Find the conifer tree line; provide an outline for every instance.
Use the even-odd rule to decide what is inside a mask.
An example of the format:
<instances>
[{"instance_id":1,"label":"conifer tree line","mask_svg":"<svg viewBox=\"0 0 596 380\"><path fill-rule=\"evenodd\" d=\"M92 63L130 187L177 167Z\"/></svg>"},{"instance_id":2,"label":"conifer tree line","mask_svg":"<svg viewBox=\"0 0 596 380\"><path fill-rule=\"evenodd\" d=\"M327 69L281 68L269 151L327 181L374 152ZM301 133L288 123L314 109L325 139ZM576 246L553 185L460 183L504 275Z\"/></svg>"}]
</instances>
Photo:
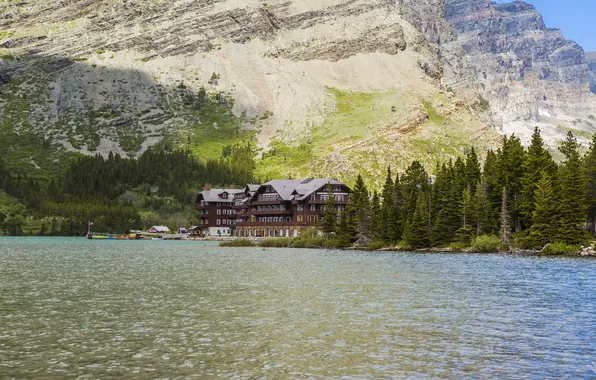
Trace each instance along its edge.
<instances>
[{"instance_id":1,"label":"conifer tree line","mask_svg":"<svg viewBox=\"0 0 596 380\"><path fill-rule=\"evenodd\" d=\"M505 137L498 151L489 151L482 166L474 147L465 153L465 157L437 164L432 178L419 161L413 161L402 174L397 174L388 169L384 186L380 191L370 191L360 174L352 190L351 204L343 214L326 215L335 209L328 204L322 223L322 231L337 238L339 245L384 246L401 244L412 248L445 247L455 243L467 245L477 237L486 235L499 237L506 248L513 244L517 247L539 249L550 243L559 242L571 245L586 243L595 232L596 208L596 134L586 154L582 155L577 141L571 132L558 148L564 158L558 165L545 147L540 131L535 128L529 148L524 148L517 136ZM329 217L337 223L329 223L325 221Z\"/></svg>"},{"instance_id":2,"label":"conifer tree line","mask_svg":"<svg viewBox=\"0 0 596 380\"><path fill-rule=\"evenodd\" d=\"M189 150L166 151L160 148L150 148L138 158L130 158L110 153L107 158L100 156L83 156L71 163L64 177L57 181L51 180L45 189L38 182L9 170L0 157L0 188L26 206L28 215L38 218L51 217L64 219L59 228L55 225L55 218L47 225L42 225L43 234L54 235L85 235L88 221L93 221L96 231L124 233L131 229L140 229L139 209L120 197L127 191L142 185L147 188L148 196L172 197L184 204L192 205L192 198L204 183L226 186L233 184L244 184L254 182L253 173L255 168L254 153L251 145L238 143L224 147L220 158L204 162L197 160ZM19 226L7 225L8 216L0 214L0 232L16 235L23 233Z\"/></svg>"}]
</instances>

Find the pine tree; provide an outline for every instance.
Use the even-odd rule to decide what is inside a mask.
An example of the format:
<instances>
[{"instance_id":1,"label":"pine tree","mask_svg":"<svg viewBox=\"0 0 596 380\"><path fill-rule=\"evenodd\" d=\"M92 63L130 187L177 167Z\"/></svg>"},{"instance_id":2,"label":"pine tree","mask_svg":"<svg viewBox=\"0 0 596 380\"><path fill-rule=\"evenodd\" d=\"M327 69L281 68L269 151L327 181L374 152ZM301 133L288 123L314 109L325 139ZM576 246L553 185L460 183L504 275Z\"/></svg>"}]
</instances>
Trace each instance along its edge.
<instances>
[{"instance_id":1,"label":"pine tree","mask_svg":"<svg viewBox=\"0 0 596 380\"><path fill-rule=\"evenodd\" d=\"M586 202L588 220L591 227L592 234L596 234L596 134L594 134L591 142L590 147L583 160L584 164L584 171L586 179Z\"/></svg>"},{"instance_id":2,"label":"pine tree","mask_svg":"<svg viewBox=\"0 0 596 380\"><path fill-rule=\"evenodd\" d=\"M476 190L477 184L479 184L481 180L481 169L477 154L473 145L466 154L465 166L467 186L468 184L470 187L470 193L474 194Z\"/></svg>"},{"instance_id":3,"label":"pine tree","mask_svg":"<svg viewBox=\"0 0 596 380\"><path fill-rule=\"evenodd\" d=\"M508 192L507 196L510 202L511 207L508 208L510 220L513 224L513 230L517 232L521 230L521 222L519 218L519 202L521 198L522 179L524 174L525 151L519 139L514 135L509 138L504 137L502 149L500 152L498 163L498 179L500 186L504 186Z\"/></svg>"},{"instance_id":4,"label":"pine tree","mask_svg":"<svg viewBox=\"0 0 596 380\"><path fill-rule=\"evenodd\" d=\"M510 215L508 209L508 195L506 187L503 187L502 194L502 199L500 217L500 230L501 238L502 242L505 247L509 247L510 243L511 228L510 223Z\"/></svg>"},{"instance_id":5,"label":"pine tree","mask_svg":"<svg viewBox=\"0 0 596 380\"><path fill-rule=\"evenodd\" d=\"M486 198L488 204L487 217L489 223L482 228L488 234L499 234L499 220L502 195L502 186L499 180L498 155L491 150L488 150L485 162L482 177L483 178L482 182L484 186L483 192Z\"/></svg>"},{"instance_id":6,"label":"pine tree","mask_svg":"<svg viewBox=\"0 0 596 380\"><path fill-rule=\"evenodd\" d=\"M371 239L374 241L382 241L382 214L380 202L380 198L376 190L372 197L370 217Z\"/></svg>"},{"instance_id":7,"label":"pine tree","mask_svg":"<svg viewBox=\"0 0 596 380\"><path fill-rule=\"evenodd\" d=\"M553 238L556 233L556 223L558 216L557 204L552 181L551 174L546 171L542 171L540 179L536 187L534 196L535 204L533 214L533 222L528 236L525 240L526 244L533 248L542 248L545 244L553 242Z\"/></svg>"},{"instance_id":8,"label":"pine tree","mask_svg":"<svg viewBox=\"0 0 596 380\"><path fill-rule=\"evenodd\" d=\"M382 240L387 243L396 243L400 237L399 231L400 233L398 210L396 204L396 191L395 184L393 180L390 167L389 169L388 167L386 180L382 191L383 203L381 209L381 220L380 227Z\"/></svg>"},{"instance_id":9,"label":"pine tree","mask_svg":"<svg viewBox=\"0 0 596 380\"><path fill-rule=\"evenodd\" d=\"M523 176L521 182L522 186L520 196L519 211L522 228L528 228L532 225L533 215L535 204L534 197L538 183L541 179L542 172L546 172L553 176L556 172L557 168L549 152L544 147L544 143L538 127L536 127L532 136L531 144L528 149L528 152L524 161Z\"/></svg>"},{"instance_id":10,"label":"pine tree","mask_svg":"<svg viewBox=\"0 0 596 380\"><path fill-rule=\"evenodd\" d=\"M559 149L561 153L565 156L565 160L559 168L559 177L560 188L559 205L560 215L557 234L556 235L557 240L569 244L580 244L586 241L588 233L584 228L586 220L586 209L585 198L586 184L579 153L579 146L573 134L569 132L566 139L561 145Z\"/></svg>"},{"instance_id":11,"label":"pine tree","mask_svg":"<svg viewBox=\"0 0 596 380\"><path fill-rule=\"evenodd\" d=\"M473 224L474 222L474 210L472 204L473 195L471 192L471 187L469 184L462 194L461 211L460 213L461 217L461 228L457 232L457 239L459 242L468 243L471 239L471 237L474 232Z\"/></svg>"},{"instance_id":12,"label":"pine tree","mask_svg":"<svg viewBox=\"0 0 596 380\"><path fill-rule=\"evenodd\" d=\"M335 196L331 184L328 184L327 189L327 199L325 209L322 214L323 217L321 229L327 236L335 234L337 230L337 212L335 208Z\"/></svg>"},{"instance_id":13,"label":"pine tree","mask_svg":"<svg viewBox=\"0 0 596 380\"><path fill-rule=\"evenodd\" d=\"M459 185L455 183L455 171L450 160L449 166L442 165L437 175L433 188L434 192L433 210L434 219L432 225L432 243L436 246L443 246L448 244L455 240L456 233L460 225L459 220L459 208L460 200L457 194Z\"/></svg>"},{"instance_id":14,"label":"pine tree","mask_svg":"<svg viewBox=\"0 0 596 380\"><path fill-rule=\"evenodd\" d=\"M404 232L404 240L406 244L414 248L422 248L430 246L430 230L428 221L429 215L428 201L429 197L427 193L423 191L420 191L417 198L414 213L410 221L406 225Z\"/></svg>"},{"instance_id":15,"label":"pine tree","mask_svg":"<svg viewBox=\"0 0 596 380\"><path fill-rule=\"evenodd\" d=\"M356 181L352 195L352 199L355 212L356 232L357 239L356 244L360 246L369 246L371 238L370 231L370 203L368 190L360 173Z\"/></svg>"}]
</instances>

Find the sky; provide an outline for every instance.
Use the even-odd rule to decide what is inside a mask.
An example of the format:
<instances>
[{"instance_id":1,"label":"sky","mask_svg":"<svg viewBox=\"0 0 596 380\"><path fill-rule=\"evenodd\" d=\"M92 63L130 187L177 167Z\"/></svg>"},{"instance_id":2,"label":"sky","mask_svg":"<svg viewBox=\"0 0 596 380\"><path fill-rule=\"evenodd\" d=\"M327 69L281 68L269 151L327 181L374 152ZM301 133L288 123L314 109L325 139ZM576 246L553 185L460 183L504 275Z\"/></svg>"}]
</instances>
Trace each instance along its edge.
<instances>
[{"instance_id":1,"label":"sky","mask_svg":"<svg viewBox=\"0 0 596 380\"><path fill-rule=\"evenodd\" d=\"M526 0L527 3L534 5L543 16L547 27L561 29L565 38L573 40L583 47L586 52L596 51L596 0ZM512 2L504 0L497 0L496 2L501 3Z\"/></svg>"}]
</instances>

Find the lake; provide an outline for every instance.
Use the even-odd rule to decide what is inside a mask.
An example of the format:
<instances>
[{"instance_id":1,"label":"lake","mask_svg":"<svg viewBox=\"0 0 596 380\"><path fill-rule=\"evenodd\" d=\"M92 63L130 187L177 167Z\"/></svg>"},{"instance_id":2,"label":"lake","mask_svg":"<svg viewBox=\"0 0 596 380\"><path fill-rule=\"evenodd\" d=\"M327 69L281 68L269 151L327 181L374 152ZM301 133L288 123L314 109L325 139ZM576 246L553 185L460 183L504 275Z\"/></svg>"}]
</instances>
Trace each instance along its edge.
<instances>
[{"instance_id":1,"label":"lake","mask_svg":"<svg viewBox=\"0 0 596 380\"><path fill-rule=\"evenodd\" d=\"M408 377L461 378L596 378L596 260L582 259L463 254L425 254L258 248L221 248L212 243L185 241L90 241L83 238L4 238L0 238L0 378L216 378L393 378Z\"/></svg>"}]
</instances>

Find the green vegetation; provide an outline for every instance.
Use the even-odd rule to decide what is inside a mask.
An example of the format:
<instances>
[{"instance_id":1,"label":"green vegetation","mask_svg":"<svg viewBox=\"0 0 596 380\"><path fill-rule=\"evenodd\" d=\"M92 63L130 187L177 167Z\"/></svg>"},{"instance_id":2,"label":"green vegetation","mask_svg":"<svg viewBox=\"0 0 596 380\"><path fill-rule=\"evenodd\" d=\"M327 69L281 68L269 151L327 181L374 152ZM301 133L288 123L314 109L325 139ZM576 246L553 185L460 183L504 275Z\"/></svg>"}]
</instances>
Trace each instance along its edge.
<instances>
[{"instance_id":1,"label":"green vegetation","mask_svg":"<svg viewBox=\"0 0 596 380\"><path fill-rule=\"evenodd\" d=\"M508 250L511 246L528 249L540 249L547 244L555 243L550 252L578 252L577 247L590 239L590 234L584 229L587 220L593 234L596 217L596 135L588 152L584 157L580 156L578 143L570 132L559 148L565 160L558 166L545 148L538 129L535 129L530 148L524 149L517 137L504 137L501 148L497 152L489 151L482 171L476 152L472 147L466 154L465 159L438 163L432 180L420 162L414 160L403 173L395 176L388 170L381 197L375 192L371 193L360 174L352 188L351 203L339 217L325 215L321 227L321 233L313 233L306 236L313 246L327 246L334 241L363 248L398 246L416 249L435 247L469 247L476 252L493 252Z\"/></svg>"},{"instance_id":2,"label":"green vegetation","mask_svg":"<svg viewBox=\"0 0 596 380\"><path fill-rule=\"evenodd\" d=\"M405 169L404 163L417 159L427 168L434 166L436 160L444 161L462 156L462 152L472 146L471 134L475 127L456 113L445 116L441 105L452 103L447 94L437 94L428 99L421 99L416 95L396 90L366 93L362 92L348 92L328 87L328 92L336 107L329 111L320 125L286 125L283 132L273 138L270 144L270 149L257 164L257 175L262 178L275 178L327 176L335 176L341 172L341 179L349 182L354 181L359 173L380 187L387 166ZM496 141L485 137L480 148L484 150L494 146ZM332 108L325 103L327 109Z\"/></svg>"},{"instance_id":3,"label":"green vegetation","mask_svg":"<svg viewBox=\"0 0 596 380\"><path fill-rule=\"evenodd\" d=\"M82 157L71 163L64 175L42 187L38 181L9 169L0 158L0 187L6 194L0 198L1 219L0 224L0 233L15 235L47 233L48 224L54 225L55 234L68 235L83 235L86 231L88 221L93 221L95 231L124 233L131 229L145 229L154 224L165 224L174 229L182 225L187 226L194 218L194 212L191 208L197 188L206 183L225 185L253 182L254 153L249 145L231 145L224 148L219 159L202 162L195 159L189 151L167 151L156 149L149 149L137 159L127 158L112 154L106 159L100 156ZM23 226L36 226L27 230Z\"/></svg>"},{"instance_id":4,"label":"green vegetation","mask_svg":"<svg viewBox=\"0 0 596 380\"><path fill-rule=\"evenodd\" d=\"M578 245L571 245L559 242L555 242L544 247L544 248L541 252L547 255L562 255L577 254L582 248Z\"/></svg>"},{"instance_id":5,"label":"green vegetation","mask_svg":"<svg viewBox=\"0 0 596 380\"><path fill-rule=\"evenodd\" d=\"M475 238L471 245L471 249L475 252L486 253L492 253L499 252L502 248L502 242L500 237L492 235L482 235L484 236L479 236Z\"/></svg>"},{"instance_id":6,"label":"green vegetation","mask_svg":"<svg viewBox=\"0 0 596 380\"><path fill-rule=\"evenodd\" d=\"M253 247L257 245L253 242L247 239L233 239L235 240L223 241L220 244L221 247Z\"/></svg>"},{"instance_id":7,"label":"green vegetation","mask_svg":"<svg viewBox=\"0 0 596 380\"><path fill-rule=\"evenodd\" d=\"M268 239L264 239L260 241L258 245L262 247L270 247L281 248L290 247L292 242L292 238L272 238Z\"/></svg>"}]
</instances>

